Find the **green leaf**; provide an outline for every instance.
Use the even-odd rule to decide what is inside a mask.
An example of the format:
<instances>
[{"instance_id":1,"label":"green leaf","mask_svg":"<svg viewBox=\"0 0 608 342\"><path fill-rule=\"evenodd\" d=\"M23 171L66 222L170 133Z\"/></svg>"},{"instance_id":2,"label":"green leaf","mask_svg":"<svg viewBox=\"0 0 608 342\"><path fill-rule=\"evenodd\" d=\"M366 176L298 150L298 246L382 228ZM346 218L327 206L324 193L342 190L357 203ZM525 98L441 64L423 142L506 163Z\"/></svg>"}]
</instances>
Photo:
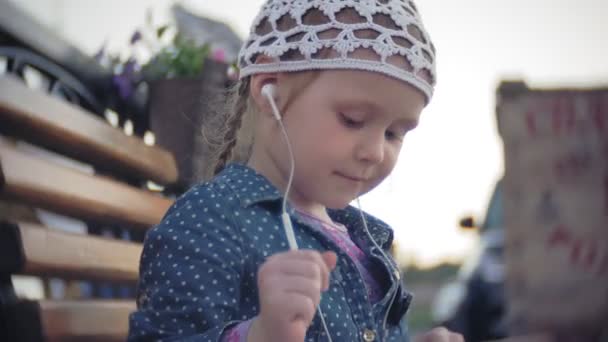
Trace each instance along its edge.
<instances>
[{"instance_id":1,"label":"green leaf","mask_svg":"<svg viewBox=\"0 0 608 342\"><path fill-rule=\"evenodd\" d=\"M158 28L157 28L156 32L157 38L161 39L163 35L169 27L168 25L164 25Z\"/></svg>"}]
</instances>

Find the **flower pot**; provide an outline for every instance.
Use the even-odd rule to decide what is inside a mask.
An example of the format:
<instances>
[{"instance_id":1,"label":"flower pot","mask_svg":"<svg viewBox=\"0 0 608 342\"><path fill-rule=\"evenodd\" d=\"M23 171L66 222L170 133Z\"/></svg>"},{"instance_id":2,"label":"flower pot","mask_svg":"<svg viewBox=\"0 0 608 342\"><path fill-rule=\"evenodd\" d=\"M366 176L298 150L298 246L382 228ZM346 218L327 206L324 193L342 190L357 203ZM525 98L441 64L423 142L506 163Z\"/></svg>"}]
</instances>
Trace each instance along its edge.
<instances>
[{"instance_id":1,"label":"flower pot","mask_svg":"<svg viewBox=\"0 0 608 342\"><path fill-rule=\"evenodd\" d=\"M229 82L226 76L227 64L206 60L202 74L195 78L181 78L156 80L150 83L148 110L151 131L155 134L156 144L165 148L172 152L176 160L179 170L179 179L176 190L184 190L201 181L211 178L213 174L212 160L216 149L213 141L217 141L218 136L209 136L210 132L219 133L223 124L223 118L217 115L224 112L226 88Z\"/></svg>"}]
</instances>

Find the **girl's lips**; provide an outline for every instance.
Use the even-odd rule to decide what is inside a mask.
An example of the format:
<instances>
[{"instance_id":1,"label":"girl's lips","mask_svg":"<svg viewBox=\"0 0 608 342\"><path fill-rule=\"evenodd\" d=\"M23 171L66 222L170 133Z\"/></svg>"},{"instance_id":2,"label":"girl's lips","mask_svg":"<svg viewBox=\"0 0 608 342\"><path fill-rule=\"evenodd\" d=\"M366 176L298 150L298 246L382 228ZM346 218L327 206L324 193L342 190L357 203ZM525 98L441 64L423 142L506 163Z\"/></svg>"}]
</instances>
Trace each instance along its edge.
<instances>
[{"instance_id":1,"label":"girl's lips","mask_svg":"<svg viewBox=\"0 0 608 342\"><path fill-rule=\"evenodd\" d=\"M364 182L367 181L363 178L349 176L340 172L334 172L339 176L355 182Z\"/></svg>"}]
</instances>

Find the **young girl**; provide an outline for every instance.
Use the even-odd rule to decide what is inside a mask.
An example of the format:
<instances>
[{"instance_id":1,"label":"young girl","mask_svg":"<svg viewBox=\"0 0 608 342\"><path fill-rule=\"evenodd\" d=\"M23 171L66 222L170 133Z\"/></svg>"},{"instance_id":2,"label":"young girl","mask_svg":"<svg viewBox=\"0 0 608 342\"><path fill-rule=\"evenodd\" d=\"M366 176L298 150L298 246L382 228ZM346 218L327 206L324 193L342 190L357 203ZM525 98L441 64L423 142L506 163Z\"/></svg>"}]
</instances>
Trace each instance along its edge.
<instances>
[{"instance_id":1,"label":"young girl","mask_svg":"<svg viewBox=\"0 0 608 342\"><path fill-rule=\"evenodd\" d=\"M373 188L388 176L395 165L405 134L416 126L422 110L430 100L435 82L435 51L412 0L270 0L262 7L239 57L240 79L225 145L218 162L218 176L206 183L197 185L176 201L161 223L148 232L141 260L138 310L131 315L129 341L408 341L404 317L412 297L403 287L398 269L388 252L394 235L388 225L348 204ZM245 116L253 116L254 138L247 164L227 163L236 142L237 133ZM427 335L429 340L456 341L459 337L442 329Z\"/></svg>"}]
</instances>

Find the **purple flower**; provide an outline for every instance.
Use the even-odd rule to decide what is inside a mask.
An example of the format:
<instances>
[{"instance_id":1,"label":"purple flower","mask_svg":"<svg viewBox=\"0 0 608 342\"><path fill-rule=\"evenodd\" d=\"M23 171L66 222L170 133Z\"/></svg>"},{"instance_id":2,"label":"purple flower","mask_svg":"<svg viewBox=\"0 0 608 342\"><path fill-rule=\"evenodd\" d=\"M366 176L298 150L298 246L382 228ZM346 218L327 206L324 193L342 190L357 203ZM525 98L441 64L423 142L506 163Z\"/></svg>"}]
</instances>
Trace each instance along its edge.
<instances>
[{"instance_id":1,"label":"purple flower","mask_svg":"<svg viewBox=\"0 0 608 342\"><path fill-rule=\"evenodd\" d=\"M137 81L137 62L133 59L129 59L124 65L120 74L115 75L112 79L113 83L117 89L119 94L121 98L126 99L132 95L134 88L134 86Z\"/></svg>"},{"instance_id":2,"label":"purple flower","mask_svg":"<svg viewBox=\"0 0 608 342\"><path fill-rule=\"evenodd\" d=\"M126 99L132 94L133 90L133 86L130 79L124 75L122 74L118 74L120 75L114 75L112 79L114 86L117 88L119 95L122 99Z\"/></svg>"},{"instance_id":3,"label":"purple flower","mask_svg":"<svg viewBox=\"0 0 608 342\"><path fill-rule=\"evenodd\" d=\"M142 35L139 31L135 31L132 36L130 40L130 44L132 45L136 43L137 42L142 39Z\"/></svg>"},{"instance_id":4,"label":"purple flower","mask_svg":"<svg viewBox=\"0 0 608 342\"><path fill-rule=\"evenodd\" d=\"M218 48L213 50L211 58L212 58L212 60L219 62L225 62L226 58L226 55L224 50L220 48Z\"/></svg>"},{"instance_id":5,"label":"purple flower","mask_svg":"<svg viewBox=\"0 0 608 342\"><path fill-rule=\"evenodd\" d=\"M126 74L131 77L135 76L136 73L137 63L134 58L130 58L125 64L123 67L123 69L122 73L125 74Z\"/></svg>"}]
</instances>

